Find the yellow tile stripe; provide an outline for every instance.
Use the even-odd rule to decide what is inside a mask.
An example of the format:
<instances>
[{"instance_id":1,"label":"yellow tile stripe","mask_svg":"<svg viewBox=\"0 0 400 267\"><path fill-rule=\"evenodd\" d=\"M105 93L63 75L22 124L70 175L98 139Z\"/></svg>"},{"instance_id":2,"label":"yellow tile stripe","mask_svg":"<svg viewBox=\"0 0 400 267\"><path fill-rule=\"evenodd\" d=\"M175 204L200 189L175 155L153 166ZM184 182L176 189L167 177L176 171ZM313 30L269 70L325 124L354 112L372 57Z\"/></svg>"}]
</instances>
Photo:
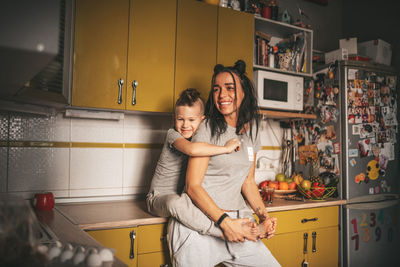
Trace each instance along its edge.
<instances>
[{"instance_id":1,"label":"yellow tile stripe","mask_svg":"<svg viewBox=\"0 0 400 267\"><path fill-rule=\"evenodd\" d=\"M150 143L146 144L138 143L107 143L75 142L58 142L36 141L0 141L0 147L36 147L36 148L40 147L44 148L48 147L61 148L128 148L151 149L158 149L162 148L163 144Z\"/></svg>"},{"instance_id":2,"label":"yellow tile stripe","mask_svg":"<svg viewBox=\"0 0 400 267\"><path fill-rule=\"evenodd\" d=\"M262 150L281 150L281 147L279 146L262 146Z\"/></svg>"}]
</instances>

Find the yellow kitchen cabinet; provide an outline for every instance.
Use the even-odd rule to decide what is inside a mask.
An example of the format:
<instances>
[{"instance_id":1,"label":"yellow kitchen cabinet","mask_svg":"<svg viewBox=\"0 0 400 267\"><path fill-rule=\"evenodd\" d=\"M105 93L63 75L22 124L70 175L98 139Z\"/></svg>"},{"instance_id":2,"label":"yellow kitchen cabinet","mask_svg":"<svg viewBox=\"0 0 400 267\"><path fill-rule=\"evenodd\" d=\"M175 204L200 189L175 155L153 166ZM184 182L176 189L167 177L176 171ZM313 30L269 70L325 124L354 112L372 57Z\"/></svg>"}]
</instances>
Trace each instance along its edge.
<instances>
[{"instance_id":1,"label":"yellow kitchen cabinet","mask_svg":"<svg viewBox=\"0 0 400 267\"><path fill-rule=\"evenodd\" d=\"M137 267L138 257L137 234L138 228L119 228L117 229L111 229L99 230L87 231L87 233L105 247L115 249L115 256L126 264L131 267Z\"/></svg>"},{"instance_id":2,"label":"yellow kitchen cabinet","mask_svg":"<svg viewBox=\"0 0 400 267\"><path fill-rule=\"evenodd\" d=\"M73 61L72 105L74 106L116 109L124 109L125 103L119 102L119 98L125 94L126 88L125 82L120 88L119 79L126 81L126 72L128 44L129 4L129 0L117 0L113 1L105 0L76 0L75 31Z\"/></svg>"},{"instance_id":3,"label":"yellow kitchen cabinet","mask_svg":"<svg viewBox=\"0 0 400 267\"><path fill-rule=\"evenodd\" d=\"M210 89L211 79L213 72L213 67L215 66L217 57L217 11L218 7L214 5L210 5L203 2L191 0L178 0L176 52L175 89L175 101L179 96L180 92L188 88L195 88L201 92L202 99L207 100Z\"/></svg>"},{"instance_id":4,"label":"yellow kitchen cabinet","mask_svg":"<svg viewBox=\"0 0 400 267\"><path fill-rule=\"evenodd\" d=\"M286 267L295 266L301 266L302 261L307 261L312 266L338 266L338 242L339 237L338 224L339 221L338 216L339 211L336 205L331 207L326 207L288 211L275 212L271 212L269 216L274 216L278 218L277 228L275 236L270 239L264 239L263 242L269 248L271 252L281 265Z\"/></svg>"},{"instance_id":5,"label":"yellow kitchen cabinet","mask_svg":"<svg viewBox=\"0 0 400 267\"><path fill-rule=\"evenodd\" d=\"M234 64L239 59L246 61L246 71L250 79L252 79L253 65L253 56L254 34L254 15L249 13L241 12L232 9L220 7L218 10L218 32L217 63L230 66Z\"/></svg>"},{"instance_id":6,"label":"yellow kitchen cabinet","mask_svg":"<svg viewBox=\"0 0 400 267\"><path fill-rule=\"evenodd\" d=\"M114 1L102 0L77 0L76 7L74 57L72 96L72 105L77 106L109 109L151 111L158 112L172 112L173 100L176 16L176 0L118 0Z\"/></svg>"},{"instance_id":7,"label":"yellow kitchen cabinet","mask_svg":"<svg viewBox=\"0 0 400 267\"><path fill-rule=\"evenodd\" d=\"M100 230L87 231L90 235L105 247L112 248L116 250L115 256L117 257L129 266L147 267L160 266L165 266L170 263L169 255L166 237L166 224L156 224L152 225L142 225L132 228L124 228ZM131 240L132 231L134 231L133 245Z\"/></svg>"}]
</instances>

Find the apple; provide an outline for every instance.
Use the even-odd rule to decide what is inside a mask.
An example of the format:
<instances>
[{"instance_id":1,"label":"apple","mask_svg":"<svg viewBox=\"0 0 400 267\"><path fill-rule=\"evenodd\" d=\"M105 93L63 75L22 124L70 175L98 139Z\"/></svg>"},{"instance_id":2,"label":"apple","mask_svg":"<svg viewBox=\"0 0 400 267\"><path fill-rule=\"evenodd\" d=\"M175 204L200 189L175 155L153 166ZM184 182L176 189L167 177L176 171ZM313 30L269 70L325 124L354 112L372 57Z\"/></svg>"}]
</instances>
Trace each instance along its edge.
<instances>
[{"instance_id":1,"label":"apple","mask_svg":"<svg viewBox=\"0 0 400 267\"><path fill-rule=\"evenodd\" d=\"M284 182L286 178L285 174L281 173L277 173L275 177L276 181L283 182Z\"/></svg>"},{"instance_id":2,"label":"apple","mask_svg":"<svg viewBox=\"0 0 400 267\"><path fill-rule=\"evenodd\" d=\"M297 186L298 185L294 182L291 182L288 184L289 190L295 190Z\"/></svg>"},{"instance_id":3,"label":"apple","mask_svg":"<svg viewBox=\"0 0 400 267\"><path fill-rule=\"evenodd\" d=\"M325 191L325 186L322 184L320 184L316 182L313 184L313 188L312 192L314 196L318 197L322 197Z\"/></svg>"},{"instance_id":4,"label":"apple","mask_svg":"<svg viewBox=\"0 0 400 267\"><path fill-rule=\"evenodd\" d=\"M306 191L310 189L311 187L311 182L308 180L304 179L301 183L301 187Z\"/></svg>"},{"instance_id":5,"label":"apple","mask_svg":"<svg viewBox=\"0 0 400 267\"><path fill-rule=\"evenodd\" d=\"M267 180L263 180L265 181L260 182L259 187L261 189L269 187L268 186L269 181Z\"/></svg>"}]
</instances>

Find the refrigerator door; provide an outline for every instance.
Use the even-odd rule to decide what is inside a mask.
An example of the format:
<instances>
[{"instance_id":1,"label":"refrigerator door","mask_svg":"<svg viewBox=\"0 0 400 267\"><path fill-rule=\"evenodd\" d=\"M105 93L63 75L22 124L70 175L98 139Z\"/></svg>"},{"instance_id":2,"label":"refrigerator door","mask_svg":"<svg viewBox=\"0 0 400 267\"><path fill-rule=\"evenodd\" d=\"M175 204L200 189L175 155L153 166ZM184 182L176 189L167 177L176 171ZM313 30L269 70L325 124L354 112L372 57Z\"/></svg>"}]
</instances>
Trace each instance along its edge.
<instances>
[{"instance_id":1,"label":"refrigerator door","mask_svg":"<svg viewBox=\"0 0 400 267\"><path fill-rule=\"evenodd\" d=\"M396 85L397 79L392 68L363 64L359 64L355 62L341 61L340 66L340 83L343 99L341 108L342 112L343 147L343 178L344 198L351 202L368 201L374 201L381 200L383 194L392 199L398 197L399 191L398 178L400 174L400 164L398 164L398 155L394 152L399 150L397 141L397 118Z\"/></svg>"},{"instance_id":2,"label":"refrigerator door","mask_svg":"<svg viewBox=\"0 0 400 267\"><path fill-rule=\"evenodd\" d=\"M344 261L343 266L353 267L366 266L372 267L373 266L400 266L400 257L399 253L400 237L399 223L400 219L400 199L380 202L357 204L344 205L344 251Z\"/></svg>"}]
</instances>

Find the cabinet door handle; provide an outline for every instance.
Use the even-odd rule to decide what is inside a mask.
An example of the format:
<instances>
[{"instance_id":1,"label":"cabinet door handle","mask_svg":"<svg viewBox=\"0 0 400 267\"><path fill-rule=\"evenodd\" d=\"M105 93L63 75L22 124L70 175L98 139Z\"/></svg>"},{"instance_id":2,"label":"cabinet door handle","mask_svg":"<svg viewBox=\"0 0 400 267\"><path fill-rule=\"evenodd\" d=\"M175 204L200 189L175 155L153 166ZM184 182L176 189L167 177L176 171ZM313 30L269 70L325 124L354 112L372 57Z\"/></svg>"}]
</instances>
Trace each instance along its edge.
<instances>
[{"instance_id":1,"label":"cabinet door handle","mask_svg":"<svg viewBox=\"0 0 400 267\"><path fill-rule=\"evenodd\" d=\"M316 217L308 219L307 218L303 218L301 221L302 223L306 223L310 221L316 221L319 219Z\"/></svg>"},{"instance_id":2,"label":"cabinet door handle","mask_svg":"<svg viewBox=\"0 0 400 267\"><path fill-rule=\"evenodd\" d=\"M135 105L136 103L136 89L138 85L138 83L135 79L132 83L133 92L132 97L132 105Z\"/></svg>"},{"instance_id":3,"label":"cabinet door handle","mask_svg":"<svg viewBox=\"0 0 400 267\"><path fill-rule=\"evenodd\" d=\"M124 80L120 78L118 81L119 90L118 97L118 104L121 104L122 102L122 87L124 83Z\"/></svg>"},{"instance_id":4,"label":"cabinet door handle","mask_svg":"<svg viewBox=\"0 0 400 267\"><path fill-rule=\"evenodd\" d=\"M303 246L303 254L307 254L308 253L307 249L308 233L304 233L303 237L304 241Z\"/></svg>"},{"instance_id":5,"label":"cabinet door handle","mask_svg":"<svg viewBox=\"0 0 400 267\"><path fill-rule=\"evenodd\" d=\"M130 233L130 239L131 243L130 248L130 253L129 258L132 259L134 258L134 243L136 235L136 233L133 229Z\"/></svg>"},{"instance_id":6,"label":"cabinet door handle","mask_svg":"<svg viewBox=\"0 0 400 267\"><path fill-rule=\"evenodd\" d=\"M312 245L312 252L316 252L317 251L316 248L316 240L317 234L316 232L312 232L312 240L313 238Z\"/></svg>"}]
</instances>

